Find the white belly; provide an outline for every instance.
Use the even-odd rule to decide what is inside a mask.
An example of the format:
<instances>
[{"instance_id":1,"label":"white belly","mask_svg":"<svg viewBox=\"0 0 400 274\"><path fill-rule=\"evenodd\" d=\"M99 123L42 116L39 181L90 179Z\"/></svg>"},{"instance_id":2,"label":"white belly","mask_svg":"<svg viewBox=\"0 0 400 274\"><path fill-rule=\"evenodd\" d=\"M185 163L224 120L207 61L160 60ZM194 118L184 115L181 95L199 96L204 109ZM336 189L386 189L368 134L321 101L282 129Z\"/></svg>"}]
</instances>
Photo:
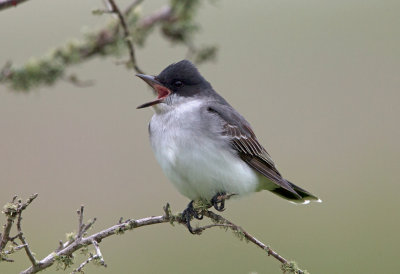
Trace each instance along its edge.
<instances>
[{"instance_id":1,"label":"white belly","mask_svg":"<svg viewBox=\"0 0 400 274\"><path fill-rule=\"evenodd\" d=\"M192 200L203 198L209 200L219 192L233 193L242 195L256 191L258 184L258 175L245 163L229 149L229 147L223 139L211 138L209 134L202 134L200 138L197 133L193 128L197 128L195 123L200 121L194 119L190 120L181 108L177 114L172 111L162 114L155 114L150 122L151 144L157 159L168 179L173 183L180 193ZM179 120L173 119L176 124L171 124L171 117L179 114L179 118L187 117ZM175 121L180 121L178 126ZM220 149L225 146L224 150Z\"/></svg>"}]
</instances>

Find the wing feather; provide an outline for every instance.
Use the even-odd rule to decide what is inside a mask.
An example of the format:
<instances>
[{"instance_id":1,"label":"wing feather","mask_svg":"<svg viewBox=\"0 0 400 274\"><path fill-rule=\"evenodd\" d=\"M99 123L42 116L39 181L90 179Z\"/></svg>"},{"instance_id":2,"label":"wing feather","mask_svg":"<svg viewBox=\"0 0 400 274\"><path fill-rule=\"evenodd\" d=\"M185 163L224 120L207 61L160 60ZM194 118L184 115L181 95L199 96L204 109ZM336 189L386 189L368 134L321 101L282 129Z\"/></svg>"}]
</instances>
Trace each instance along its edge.
<instances>
[{"instance_id":1,"label":"wing feather","mask_svg":"<svg viewBox=\"0 0 400 274\"><path fill-rule=\"evenodd\" d=\"M263 146L258 141L255 134L251 128L250 124L238 113L229 105L221 104L216 102L212 102L207 106L207 111L218 115L223 124L223 130L222 134L229 137L231 142L231 146L246 163L260 173L279 186L291 192L296 196L301 197L280 174L270 156Z\"/></svg>"}]
</instances>

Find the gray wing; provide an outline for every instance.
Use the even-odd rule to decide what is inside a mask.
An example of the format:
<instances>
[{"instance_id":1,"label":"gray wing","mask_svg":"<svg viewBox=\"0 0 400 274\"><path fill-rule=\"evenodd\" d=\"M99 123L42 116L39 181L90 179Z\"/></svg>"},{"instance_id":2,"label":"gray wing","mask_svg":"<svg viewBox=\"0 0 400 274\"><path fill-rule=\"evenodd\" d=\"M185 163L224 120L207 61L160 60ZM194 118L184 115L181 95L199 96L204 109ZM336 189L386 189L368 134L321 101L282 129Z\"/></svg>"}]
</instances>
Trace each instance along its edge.
<instances>
[{"instance_id":1,"label":"gray wing","mask_svg":"<svg viewBox=\"0 0 400 274\"><path fill-rule=\"evenodd\" d=\"M235 110L229 105L216 102L208 102L206 110L217 115L222 119L223 129L223 134L230 137L231 145L232 147L245 162L254 169L266 177L271 181L281 187L291 192L296 196L301 197L280 174L270 156L263 146L258 141L249 123Z\"/></svg>"}]
</instances>

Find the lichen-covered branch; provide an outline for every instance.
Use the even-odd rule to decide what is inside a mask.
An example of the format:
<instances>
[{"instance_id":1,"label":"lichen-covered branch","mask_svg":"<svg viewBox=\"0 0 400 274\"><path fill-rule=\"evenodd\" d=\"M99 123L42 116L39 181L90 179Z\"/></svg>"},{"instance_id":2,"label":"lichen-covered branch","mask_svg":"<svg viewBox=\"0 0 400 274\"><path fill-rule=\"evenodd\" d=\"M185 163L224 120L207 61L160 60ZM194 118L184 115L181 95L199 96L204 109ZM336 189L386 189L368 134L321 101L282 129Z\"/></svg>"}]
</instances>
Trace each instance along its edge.
<instances>
[{"instance_id":1,"label":"lichen-covered branch","mask_svg":"<svg viewBox=\"0 0 400 274\"><path fill-rule=\"evenodd\" d=\"M104 239L114 235L120 235L127 231L146 226L165 223L171 223L186 224L186 220L182 220L182 213L172 214L169 203L163 208L164 214L159 216L155 216L138 219L119 220L117 224L94 234L88 236L88 232L95 222L96 218L86 223L84 221L84 208L82 205L77 212L78 216L78 229L76 234L72 233L68 234L66 242L60 241L59 246L56 250L38 262L34 257L33 253L26 242L25 238L21 238L23 234L21 226L21 220L20 215L25 208L38 196L34 194L25 203L17 201L15 196L12 201L6 205L3 212L6 216L6 223L5 228L1 236L2 241L0 259L4 261L13 262L7 256L20 249L25 249L28 257L31 262L31 266L20 273L36 273L48 268L56 263L58 269L68 269L73 263L74 253L79 250L85 250L87 255L89 246L94 246L94 253L90 253L87 259L78 266L72 273L83 272L83 268L92 261L105 267L107 266L101 252L99 244ZM193 230L195 234L199 235L206 230L215 227L220 227L226 230L231 230L239 239L243 239L256 245L266 252L266 254L275 258L280 262L283 273L289 273L304 274L309 273L298 268L295 262L289 261L280 255L275 251L257 239L242 228L223 217L209 210L209 205L201 202L194 206L202 215L210 219L213 223L198 227ZM8 221L10 216L15 219L18 215L18 234L12 238L9 235L11 228ZM9 249L5 248L9 242L13 245ZM21 245L15 242L17 237L21 241Z\"/></svg>"},{"instance_id":2,"label":"lichen-covered branch","mask_svg":"<svg viewBox=\"0 0 400 274\"><path fill-rule=\"evenodd\" d=\"M254 244L262 249L267 252L268 256L272 256L273 257L282 263L281 268L284 273L288 273L305 274L309 272L305 271L298 268L296 263L293 261L289 261L280 255L275 251L266 245L250 234L241 227L234 224L220 215L216 214L211 211L207 210L203 212L204 216L208 217L218 224L225 225L235 233L240 239L244 239ZM197 230L203 231L202 226Z\"/></svg>"},{"instance_id":3,"label":"lichen-covered branch","mask_svg":"<svg viewBox=\"0 0 400 274\"><path fill-rule=\"evenodd\" d=\"M33 58L21 67L15 67L11 61L6 63L0 71L0 83L6 84L12 89L16 90L27 91L33 88L46 85L52 85L60 79L75 79L74 83L79 83L76 76L66 77L66 70L69 66L85 62L96 57L115 56L119 57L128 48L130 55L130 61L127 67L132 67L138 72L143 71L137 64L134 46L144 46L146 39L158 24L165 38L174 44L183 44L187 46L193 60L199 62L215 57L216 46L205 46L198 48L191 46L192 38L198 27L195 21L195 15L200 4L200 0L171 0L168 4L144 17L136 8L142 1L135 0L122 12L114 1L108 2L113 4L111 10L96 10L92 13L99 15L106 13L112 13L117 14L117 18L111 20L109 24L102 29L85 34L83 39L79 41L74 40L53 50L45 56L40 58ZM119 32L121 24L123 32Z\"/></svg>"},{"instance_id":4,"label":"lichen-covered branch","mask_svg":"<svg viewBox=\"0 0 400 274\"><path fill-rule=\"evenodd\" d=\"M89 260L89 262L95 259L103 260L103 264L105 264L99 248L96 244L101 242L104 239L113 235L121 234L128 230L132 230L144 226L162 223L166 223L172 221L173 219L172 215L168 217L165 215L160 216L150 217L135 220L129 219L112 226L99 232L86 237L84 236L80 237L78 231L78 234L71 237L72 239L68 240L60 245L61 248L51 253L35 265L30 266L29 268L21 272L22 274L36 273L45 269L51 266L55 263L59 264L59 268L65 269L69 267L73 264L72 255L76 251L94 244L96 249L96 257ZM88 230L82 229L82 235L86 234ZM79 215L79 221L81 215ZM86 262L82 267L86 265Z\"/></svg>"},{"instance_id":5,"label":"lichen-covered branch","mask_svg":"<svg viewBox=\"0 0 400 274\"><path fill-rule=\"evenodd\" d=\"M3 208L2 212L6 217L6 224L3 226L4 228L2 233L0 233L0 262L3 261L12 262L14 261L7 256L21 249L25 249L26 253L32 264L36 264L36 260L23 234L21 222L22 220L22 213L31 203L39 194L32 194L29 198L24 204L21 200L17 200L17 196L14 196L11 202L6 204ZM10 234L14 222L17 218L17 228L18 232L15 236L11 237ZM10 242L11 244L10 248L7 251L6 247ZM17 238L21 241L20 245L15 241Z\"/></svg>"}]
</instances>

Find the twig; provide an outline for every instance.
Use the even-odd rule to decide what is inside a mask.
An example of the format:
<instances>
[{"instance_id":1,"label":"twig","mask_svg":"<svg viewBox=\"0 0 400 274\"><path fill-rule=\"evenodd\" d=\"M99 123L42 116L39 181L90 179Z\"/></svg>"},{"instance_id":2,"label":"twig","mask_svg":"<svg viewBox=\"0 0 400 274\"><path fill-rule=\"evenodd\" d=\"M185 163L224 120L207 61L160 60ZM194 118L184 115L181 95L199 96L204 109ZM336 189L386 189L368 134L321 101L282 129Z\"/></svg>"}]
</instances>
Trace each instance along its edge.
<instances>
[{"instance_id":1,"label":"twig","mask_svg":"<svg viewBox=\"0 0 400 274\"><path fill-rule=\"evenodd\" d=\"M124 16L126 16L130 14L132 10L133 10L145 0L136 0L130 4L125 10L124 12Z\"/></svg>"},{"instance_id":2,"label":"twig","mask_svg":"<svg viewBox=\"0 0 400 274\"><path fill-rule=\"evenodd\" d=\"M243 234L244 237L248 240L267 252L268 254L269 255L275 258L281 262L281 263L286 264L288 263L288 260L284 258L268 246L263 243L247 232L242 228L241 227L234 224L220 215L214 213L214 212L206 210L203 214L216 222L226 224L233 230Z\"/></svg>"},{"instance_id":3,"label":"twig","mask_svg":"<svg viewBox=\"0 0 400 274\"><path fill-rule=\"evenodd\" d=\"M193 229L193 234L195 234L200 235L204 230L215 227L220 227L233 228L233 226L229 224L211 224L209 225L201 226Z\"/></svg>"},{"instance_id":4,"label":"twig","mask_svg":"<svg viewBox=\"0 0 400 274\"><path fill-rule=\"evenodd\" d=\"M96 240L93 240L92 243L94 245L96 252L97 259L98 257L100 261L100 264L104 266L105 267L107 267L106 263L105 263L101 252L100 249L99 245Z\"/></svg>"},{"instance_id":5,"label":"twig","mask_svg":"<svg viewBox=\"0 0 400 274\"><path fill-rule=\"evenodd\" d=\"M84 88L89 87L94 85L94 81L92 80L83 80L79 79L77 75L73 74L72 74L68 76L63 76L62 79L72 84L77 87Z\"/></svg>"},{"instance_id":6,"label":"twig","mask_svg":"<svg viewBox=\"0 0 400 274\"><path fill-rule=\"evenodd\" d=\"M11 76L11 71L12 63L11 61L7 61L4 65L0 71L0 81L1 81L6 78Z\"/></svg>"},{"instance_id":7,"label":"twig","mask_svg":"<svg viewBox=\"0 0 400 274\"><path fill-rule=\"evenodd\" d=\"M14 221L16 212L12 212L11 210L12 210L11 206L6 208L5 208L3 212L6 214L7 218L6 224L5 224L3 232L1 235L0 248L0 253L4 249L10 239L9 235Z\"/></svg>"},{"instance_id":8,"label":"twig","mask_svg":"<svg viewBox=\"0 0 400 274\"><path fill-rule=\"evenodd\" d=\"M29 0L0 0L0 10L1 10L11 7L15 7L20 4Z\"/></svg>"},{"instance_id":9,"label":"twig","mask_svg":"<svg viewBox=\"0 0 400 274\"><path fill-rule=\"evenodd\" d=\"M90 253L89 258L79 265L79 267L72 271L71 274L82 272L83 268L89 263L93 260L96 259L96 255L91 254Z\"/></svg>"},{"instance_id":10,"label":"twig","mask_svg":"<svg viewBox=\"0 0 400 274\"><path fill-rule=\"evenodd\" d=\"M21 223L22 219L22 210L26 208L33 200L34 198L30 200L28 200L25 204L21 204L20 209L18 213L17 227L18 233L18 237L21 242L23 245L26 253L33 266L36 266L37 262L32 252L29 247L28 243L27 243L22 231Z\"/></svg>"},{"instance_id":11,"label":"twig","mask_svg":"<svg viewBox=\"0 0 400 274\"><path fill-rule=\"evenodd\" d=\"M15 247L12 247L11 250L4 251L6 252L4 253L8 255L13 253L14 253L14 252L19 250L25 247L25 244L21 244L23 245L19 245Z\"/></svg>"},{"instance_id":12,"label":"twig","mask_svg":"<svg viewBox=\"0 0 400 274\"><path fill-rule=\"evenodd\" d=\"M96 255L90 254L88 259L84 261L84 262L80 264L81 265L70 273L72 274L82 272L83 272L83 268L89 263L94 260L98 258L98 256Z\"/></svg>"},{"instance_id":13,"label":"twig","mask_svg":"<svg viewBox=\"0 0 400 274\"><path fill-rule=\"evenodd\" d=\"M114 0L108 0L108 1L111 6L111 12L116 14L118 17L121 25L123 29L125 41L129 50L130 57L130 61L133 67L137 73L141 73L142 74L144 73L139 67L136 60L135 55L135 50L132 41L131 35L128 29L127 23L126 22L124 16L117 5ZM135 7L134 4L137 5L142 1L136 1L126 10L131 10Z\"/></svg>"},{"instance_id":14,"label":"twig","mask_svg":"<svg viewBox=\"0 0 400 274\"><path fill-rule=\"evenodd\" d=\"M11 262L14 261L7 258L6 255L12 254L14 252L23 248L24 248L26 252L28 257L33 265L36 265L36 260L33 255L23 235L21 224L22 218L22 213L31 203L38 196L37 192L36 194L31 195L29 199L24 203L20 200L16 201L17 196L13 197L12 201L5 206L3 212L7 217L6 225L4 227L3 233L1 233L0 250L0 260ZM17 217L17 225L18 234L12 237L9 236L14 221ZM12 242L17 247L11 247L11 250L5 251L4 250L8 242ZM22 245L19 245L14 241L18 238L21 241Z\"/></svg>"},{"instance_id":15,"label":"twig","mask_svg":"<svg viewBox=\"0 0 400 274\"><path fill-rule=\"evenodd\" d=\"M81 205L80 210L77 211L78 216L79 216L78 228L77 232L78 231L76 238L76 241L78 241L82 238L83 234L84 225L83 222L83 215L84 207L85 206Z\"/></svg>"},{"instance_id":16,"label":"twig","mask_svg":"<svg viewBox=\"0 0 400 274\"><path fill-rule=\"evenodd\" d=\"M149 28L157 22L160 21L164 21L173 20L172 15L172 10L171 6L167 5L161 8L157 11L143 18L139 23L139 27L145 29Z\"/></svg>"},{"instance_id":17,"label":"twig","mask_svg":"<svg viewBox=\"0 0 400 274\"><path fill-rule=\"evenodd\" d=\"M89 223L85 225L83 231L84 229L84 233L85 233L92 227L95 222L96 222L97 218L93 218L93 220L89 222Z\"/></svg>"},{"instance_id":18,"label":"twig","mask_svg":"<svg viewBox=\"0 0 400 274\"><path fill-rule=\"evenodd\" d=\"M71 274L77 273L79 272L83 272L83 268L89 263L94 260L98 260L101 262L99 262L102 266L107 267L106 263L104 261L102 254L100 250L99 244L94 240L93 239L92 243L95 248L96 252L96 255L94 255L91 253L90 252L89 258L79 265L79 267L72 271Z\"/></svg>"},{"instance_id":19,"label":"twig","mask_svg":"<svg viewBox=\"0 0 400 274\"><path fill-rule=\"evenodd\" d=\"M17 246L18 244L14 241L21 235L19 233L14 236L12 237L9 237L9 241L13 243L13 244Z\"/></svg>"}]
</instances>

